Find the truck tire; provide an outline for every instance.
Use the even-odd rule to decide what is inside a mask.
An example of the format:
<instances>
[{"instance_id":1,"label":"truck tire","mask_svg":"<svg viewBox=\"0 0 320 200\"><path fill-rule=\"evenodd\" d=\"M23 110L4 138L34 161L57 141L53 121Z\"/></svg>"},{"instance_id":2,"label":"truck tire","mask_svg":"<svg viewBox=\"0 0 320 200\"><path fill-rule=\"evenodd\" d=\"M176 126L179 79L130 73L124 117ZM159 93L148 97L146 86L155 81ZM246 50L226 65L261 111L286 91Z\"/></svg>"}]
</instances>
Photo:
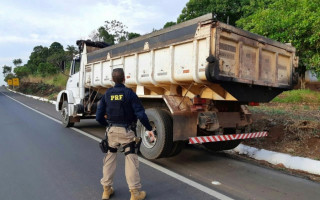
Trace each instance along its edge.
<instances>
[{"instance_id":1,"label":"truck tire","mask_svg":"<svg viewBox=\"0 0 320 200\"><path fill-rule=\"evenodd\" d=\"M69 114L68 103L67 101L64 101L62 105L61 114L61 118L62 116L61 120L64 127L72 127L74 126L74 122L70 122L70 118Z\"/></svg>"},{"instance_id":2,"label":"truck tire","mask_svg":"<svg viewBox=\"0 0 320 200\"><path fill-rule=\"evenodd\" d=\"M173 123L170 114L163 110L159 109L146 109L146 113L151 124L156 130L156 140L154 143L150 143L147 139L146 134L145 135L146 130L139 120L137 127L137 135L142 138L142 142L140 147L140 151L143 156L148 159L155 159L168 156L172 149L173 141Z\"/></svg>"},{"instance_id":3,"label":"truck tire","mask_svg":"<svg viewBox=\"0 0 320 200\"><path fill-rule=\"evenodd\" d=\"M172 148L170 152L166 157L173 157L177 155L181 152L185 145L185 142L183 141L176 141L174 142L173 143ZM166 110L163 110L170 116L171 120L173 120L171 115L170 111Z\"/></svg>"},{"instance_id":4,"label":"truck tire","mask_svg":"<svg viewBox=\"0 0 320 200\"><path fill-rule=\"evenodd\" d=\"M185 142L183 141L177 141L173 142L173 145L171 151L168 155L167 157L172 157L177 155L181 152L185 145Z\"/></svg>"}]
</instances>

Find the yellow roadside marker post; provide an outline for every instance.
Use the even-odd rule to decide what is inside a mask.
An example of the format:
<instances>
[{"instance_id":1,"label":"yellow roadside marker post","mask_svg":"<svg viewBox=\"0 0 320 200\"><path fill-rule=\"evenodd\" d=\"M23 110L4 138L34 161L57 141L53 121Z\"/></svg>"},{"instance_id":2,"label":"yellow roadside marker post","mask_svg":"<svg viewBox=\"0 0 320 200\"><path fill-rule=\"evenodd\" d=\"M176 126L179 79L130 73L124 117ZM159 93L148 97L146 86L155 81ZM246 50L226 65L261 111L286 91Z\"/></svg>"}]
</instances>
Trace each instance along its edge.
<instances>
[{"instance_id":1,"label":"yellow roadside marker post","mask_svg":"<svg viewBox=\"0 0 320 200\"><path fill-rule=\"evenodd\" d=\"M15 86L19 87L19 78L13 78L13 82L12 80L13 84L13 88Z\"/></svg>"},{"instance_id":2,"label":"yellow roadside marker post","mask_svg":"<svg viewBox=\"0 0 320 200\"><path fill-rule=\"evenodd\" d=\"M10 86L14 85L13 84L13 83L12 79L8 79L7 82L7 83L10 89Z\"/></svg>"}]
</instances>

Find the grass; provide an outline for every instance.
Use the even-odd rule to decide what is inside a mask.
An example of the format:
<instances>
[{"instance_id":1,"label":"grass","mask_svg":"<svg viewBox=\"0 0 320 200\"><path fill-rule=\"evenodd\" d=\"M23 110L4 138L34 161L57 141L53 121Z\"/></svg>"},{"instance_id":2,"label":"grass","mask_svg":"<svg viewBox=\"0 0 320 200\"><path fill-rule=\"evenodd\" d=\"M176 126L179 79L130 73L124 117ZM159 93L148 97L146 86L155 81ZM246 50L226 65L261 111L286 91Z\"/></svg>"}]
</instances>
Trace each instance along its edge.
<instances>
[{"instance_id":1,"label":"grass","mask_svg":"<svg viewBox=\"0 0 320 200\"><path fill-rule=\"evenodd\" d=\"M266 114L272 117L275 116L283 116L287 118L288 119L299 120L316 121L320 120L318 116L314 114L313 109L314 108L308 105L282 105L280 104L276 106L270 106L267 104L262 104L264 105L256 106L249 106L249 110L253 113L261 113Z\"/></svg>"},{"instance_id":2,"label":"grass","mask_svg":"<svg viewBox=\"0 0 320 200\"><path fill-rule=\"evenodd\" d=\"M22 80L22 81L34 83L41 83L41 82L49 85L53 85L57 87L64 88L65 88L68 78L69 77L61 73L60 73L58 74L57 74L49 76L42 78L44 77L34 75L30 75Z\"/></svg>"},{"instance_id":3,"label":"grass","mask_svg":"<svg viewBox=\"0 0 320 200\"><path fill-rule=\"evenodd\" d=\"M266 106L260 106L258 107L249 107L251 112L258 113L265 113L271 115L283 115L287 114L287 111L284 109L278 108L274 108Z\"/></svg>"},{"instance_id":4,"label":"grass","mask_svg":"<svg viewBox=\"0 0 320 200\"><path fill-rule=\"evenodd\" d=\"M20 87L20 91L27 94L37 95L43 97L47 98L50 100L56 100L57 95L61 90L65 89L68 78L69 77L61 73L60 73L58 74L57 74L45 77L34 75L29 75L29 76L22 79L21 82L23 82L26 84L25 87Z\"/></svg>"},{"instance_id":5,"label":"grass","mask_svg":"<svg viewBox=\"0 0 320 200\"><path fill-rule=\"evenodd\" d=\"M58 87L65 87L68 79L68 77L61 73L58 74L47 78L46 77L45 83L50 85L54 85Z\"/></svg>"},{"instance_id":6,"label":"grass","mask_svg":"<svg viewBox=\"0 0 320 200\"><path fill-rule=\"evenodd\" d=\"M313 91L308 89L303 90L301 89L297 90L293 90L284 92L271 101L273 102L284 103L305 103L320 104L320 92ZM306 109L308 109L307 107Z\"/></svg>"},{"instance_id":7,"label":"grass","mask_svg":"<svg viewBox=\"0 0 320 200\"><path fill-rule=\"evenodd\" d=\"M305 116L297 115L293 114L295 113L291 113L290 118L294 119L295 120L300 120L313 121L318 120L318 118L314 116L310 115L311 116L307 116L303 115Z\"/></svg>"},{"instance_id":8,"label":"grass","mask_svg":"<svg viewBox=\"0 0 320 200\"><path fill-rule=\"evenodd\" d=\"M47 97L49 101L50 100L56 100L57 96L57 95L58 94L54 93L52 94L51 94Z\"/></svg>"},{"instance_id":9,"label":"grass","mask_svg":"<svg viewBox=\"0 0 320 200\"><path fill-rule=\"evenodd\" d=\"M310 107L307 105L302 106L304 107L304 110L310 110Z\"/></svg>"}]
</instances>

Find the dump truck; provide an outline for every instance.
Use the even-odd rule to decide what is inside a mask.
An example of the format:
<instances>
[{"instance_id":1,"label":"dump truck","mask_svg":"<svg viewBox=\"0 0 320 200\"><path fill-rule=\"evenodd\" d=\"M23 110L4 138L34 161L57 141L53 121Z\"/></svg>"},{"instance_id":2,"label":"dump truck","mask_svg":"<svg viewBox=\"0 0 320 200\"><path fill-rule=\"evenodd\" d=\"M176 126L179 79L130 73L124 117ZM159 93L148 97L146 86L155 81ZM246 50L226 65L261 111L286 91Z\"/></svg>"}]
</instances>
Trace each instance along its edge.
<instances>
[{"instance_id":1,"label":"dump truck","mask_svg":"<svg viewBox=\"0 0 320 200\"><path fill-rule=\"evenodd\" d=\"M244 139L263 137L268 134L264 132L251 132L252 117L247 105L257 105L262 102L269 102L281 92L292 89L297 80L295 70L298 65L298 59L295 55L296 49L290 45L281 43L240 29L215 20L211 14L203 16L111 46L104 43L82 40L76 41L81 53L73 59L67 84L66 89L60 92L57 98L56 110L61 113L63 126L69 127L83 119L94 118L97 106L102 95L114 85L111 74L114 68L123 68L125 72L125 85L130 88L137 94L146 110L150 123L156 131L156 142L150 143L146 131L138 120L137 127L137 135L142 138L140 151L143 156L149 159L172 156L178 154L186 143L197 144L203 144L206 148L217 151L235 148Z\"/></svg>"}]
</instances>

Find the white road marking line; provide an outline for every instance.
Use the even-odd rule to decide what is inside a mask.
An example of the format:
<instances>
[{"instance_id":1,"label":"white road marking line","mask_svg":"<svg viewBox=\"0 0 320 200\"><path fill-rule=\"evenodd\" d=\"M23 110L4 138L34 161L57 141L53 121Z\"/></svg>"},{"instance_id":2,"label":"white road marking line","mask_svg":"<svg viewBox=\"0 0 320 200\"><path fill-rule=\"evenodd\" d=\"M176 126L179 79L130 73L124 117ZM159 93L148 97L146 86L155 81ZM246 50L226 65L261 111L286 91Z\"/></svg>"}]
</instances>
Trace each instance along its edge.
<instances>
[{"instance_id":1,"label":"white road marking line","mask_svg":"<svg viewBox=\"0 0 320 200\"><path fill-rule=\"evenodd\" d=\"M22 105L42 115L58 123L62 124L63 123L58 120L39 111L33 108L32 108L29 106L20 102L17 100L1 92L0 93L2 94L13 100Z\"/></svg>"},{"instance_id":2,"label":"white road marking line","mask_svg":"<svg viewBox=\"0 0 320 200\"><path fill-rule=\"evenodd\" d=\"M233 199L205 186L202 185L196 182L178 174L167 169L151 162L143 158L139 157L139 161L143 162L143 163L160 171L176 179L189 185L218 199L225 200L233 200Z\"/></svg>"},{"instance_id":3,"label":"white road marking line","mask_svg":"<svg viewBox=\"0 0 320 200\"><path fill-rule=\"evenodd\" d=\"M187 178L167 169L149 161L143 158L139 157L139 161L145 164L174 178L201 191L206 193L218 199L225 200L233 200L233 199L225 195L205 186L198 183L192 180ZM62 124L60 121L37 110L36 110L25 104L20 102L17 100L1 92L0 93L1 93L9 98L26 107L50 119L60 124ZM79 129L73 127L71 129L92 139L98 142L102 140Z\"/></svg>"}]
</instances>

